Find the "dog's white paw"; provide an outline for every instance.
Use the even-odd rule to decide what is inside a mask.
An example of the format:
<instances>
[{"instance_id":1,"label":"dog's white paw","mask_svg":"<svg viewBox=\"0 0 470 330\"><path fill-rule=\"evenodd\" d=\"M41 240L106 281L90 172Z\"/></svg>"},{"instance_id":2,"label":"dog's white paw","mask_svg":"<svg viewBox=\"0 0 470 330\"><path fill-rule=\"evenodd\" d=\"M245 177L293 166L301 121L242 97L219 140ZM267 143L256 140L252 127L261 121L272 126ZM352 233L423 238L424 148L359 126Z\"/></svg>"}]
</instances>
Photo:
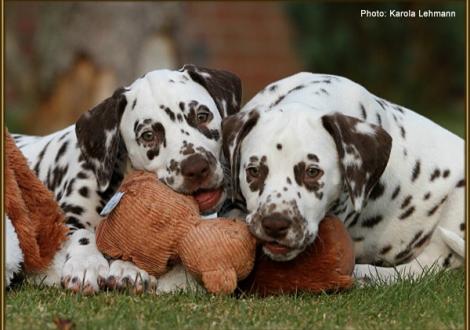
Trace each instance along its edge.
<instances>
[{"instance_id":1,"label":"dog's white paw","mask_svg":"<svg viewBox=\"0 0 470 330\"><path fill-rule=\"evenodd\" d=\"M77 292L81 292L88 295L93 294L99 291L100 287L103 288L105 284L105 280L109 271L109 263L98 250L96 246L94 233L84 230L78 230L70 237L70 241L67 249L64 266L62 270L61 283L64 288Z\"/></svg>"},{"instance_id":2,"label":"dog's white paw","mask_svg":"<svg viewBox=\"0 0 470 330\"><path fill-rule=\"evenodd\" d=\"M106 286L111 289L130 289L137 293L141 293L145 291L155 291L157 281L154 276L149 275L146 271L142 270L132 263L127 261L117 260L111 261L110 270L106 282Z\"/></svg>"}]
</instances>

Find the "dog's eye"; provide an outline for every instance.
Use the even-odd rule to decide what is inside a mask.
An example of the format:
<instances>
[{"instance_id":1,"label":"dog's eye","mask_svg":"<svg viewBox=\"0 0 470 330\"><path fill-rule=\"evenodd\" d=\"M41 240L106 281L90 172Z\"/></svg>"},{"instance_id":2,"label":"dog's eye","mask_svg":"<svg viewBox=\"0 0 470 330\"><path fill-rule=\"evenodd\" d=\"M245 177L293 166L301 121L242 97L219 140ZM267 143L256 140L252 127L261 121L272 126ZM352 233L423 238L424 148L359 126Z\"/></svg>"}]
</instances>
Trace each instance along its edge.
<instances>
[{"instance_id":1,"label":"dog's eye","mask_svg":"<svg viewBox=\"0 0 470 330\"><path fill-rule=\"evenodd\" d=\"M202 110L199 110L196 117L197 119L197 123L200 124L208 122L211 118L211 114L210 111L204 109L200 109Z\"/></svg>"},{"instance_id":2,"label":"dog's eye","mask_svg":"<svg viewBox=\"0 0 470 330\"><path fill-rule=\"evenodd\" d=\"M259 176L260 172L258 168L258 167L255 166L251 166L246 169L247 173L250 177L254 177L255 178Z\"/></svg>"},{"instance_id":3,"label":"dog's eye","mask_svg":"<svg viewBox=\"0 0 470 330\"><path fill-rule=\"evenodd\" d=\"M153 141L154 139L154 133L151 131L146 131L142 133L141 137L144 141L149 142Z\"/></svg>"},{"instance_id":4,"label":"dog's eye","mask_svg":"<svg viewBox=\"0 0 470 330\"><path fill-rule=\"evenodd\" d=\"M322 172L321 170L315 167L311 166L306 169L306 175L310 178L317 178Z\"/></svg>"}]
</instances>

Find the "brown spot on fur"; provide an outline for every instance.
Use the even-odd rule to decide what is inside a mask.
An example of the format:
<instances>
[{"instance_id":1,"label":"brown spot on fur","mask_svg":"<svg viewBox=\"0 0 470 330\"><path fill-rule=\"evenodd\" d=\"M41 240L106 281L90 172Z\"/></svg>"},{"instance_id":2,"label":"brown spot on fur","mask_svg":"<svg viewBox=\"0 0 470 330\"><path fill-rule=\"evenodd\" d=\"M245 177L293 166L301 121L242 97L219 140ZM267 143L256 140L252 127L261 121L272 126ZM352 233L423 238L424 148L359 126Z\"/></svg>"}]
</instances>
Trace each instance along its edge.
<instances>
[{"instance_id":1,"label":"brown spot on fur","mask_svg":"<svg viewBox=\"0 0 470 330\"><path fill-rule=\"evenodd\" d=\"M282 144L277 144L276 147L278 150L282 150Z\"/></svg>"},{"instance_id":2,"label":"brown spot on fur","mask_svg":"<svg viewBox=\"0 0 470 330\"><path fill-rule=\"evenodd\" d=\"M393 193L391 197L391 200L394 200L398 195L400 191L400 186L397 186Z\"/></svg>"},{"instance_id":3,"label":"brown spot on fur","mask_svg":"<svg viewBox=\"0 0 470 330\"><path fill-rule=\"evenodd\" d=\"M364 227L371 228L375 226L383 220L383 217L380 215L376 215L378 216L371 217L364 220L363 220L361 224L363 228Z\"/></svg>"},{"instance_id":4,"label":"brown spot on fur","mask_svg":"<svg viewBox=\"0 0 470 330\"><path fill-rule=\"evenodd\" d=\"M400 220L403 220L407 218L413 214L415 210L415 208L416 207L412 206L411 207L407 209L404 213L402 213L399 217Z\"/></svg>"},{"instance_id":5,"label":"brown spot on fur","mask_svg":"<svg viewBox=\"0 0 470 330\"><path fill-rule=\"evenodd\" d=\"M431 232L427 234L420 239L414 246L414 248L419 248L423 246L429 239L432 235L432 232Z\"/></svg>"},{"instance_id":6,"label":"brown spot on fur","mask_svg":"<svg viewBox=\"0 0 470 330\"><path fill-rule=\"evenodd\" d=\"M382 196L385 190L385 187L383 183L379 181L374 187L371 192L368 199L375 200Z\"/></svg>"},{"instance_id":7,"label":"brown spot on fur","mask_svg":"<svg viewBox=\"0 0 470 330\"><path fill-rule=\"evenodd\" d=\"M195 152L194 146L193 143L187 143L185 140L183 143L182 149L181 147L180 153L183 155L187 155L194 154Z\"/></svg>"},{"instance_id":8,"label":"brown spot on fur","mask_svg":"<svg viewBox=\"0 0 470 330\"><path fill-rule=\"evenodd\" d=\"M360 213L357 213L351 222L348 226L348 228L350 228L356 225L360 217Z\"/></svg>"},{"instance_id":9,"label":"brown spot on fur","mask_svg":"<svg viewBox=\"0 0 470 330\"><path fill-rule=\"evenodd\" d=\"M410 195L408 195L404 200L401 206L401 209L403 209L407 207L410 203L412 199L412 196Z\"/></svg>"},{"instance_id":10,"label":"brown spot on fur","mask_svg":"<svg viewBox=\"0 0 470 330\"><path fill-rule=\"evenodd\" d=\"M410 257L409 256L411 252L411 248L407 247L407 248L396 255L395 258L396 260L400 260L406 257Z\"/></svg>"},{"instance_id":11,"label":"brown spot on fur","mask_svg":"<svg viewBox=\"0 0 470 330\"><path fill-rule=\"evenodd\" d=\"M319 159L317 155L313 154L307 154L307 158L310 160L317 162L319 162Z\"/></svg>"},{"instance_id":12,"label":"brown spot on fur","mask_svg":"<svg viewBox=\"0 0 470 330\"><path fill-rule=\"evenodd\" d=\"M440 177L441 173L439 169L435 169L431 175L430 180L431 182L435 180L435 179Z\"/></svg>"},{"instance_id":13,"label":"brown spot on fur","mask_svg":"<svg viewBox=\"0 0 470 330\"><path fill-rule=\"evenodd\" d=\"M169 117L171 121L175 121L175 115L171 109L167 107L166 106L164 110L165 112Z\"/></svg>"},{"instance_id":14,"label":"brown spot on fur","mask_svg":"<svg viewBox=\"0 0 470 330\"><path fill-rule=\"evenodd\" d=\"M409 246L411 247L421 236L423 233L423 231L421 230L419 231L418 231L408 245Z\"/></svg>"},{"instance_id":15,"label":"brown spot on fur","mask_svg":"<svg viewBox=\"0 0 470 330\"><path fill-rule=\"evenodd\" d=\"M420 166L421 168L420 162L421 161L417 160L413 169L412 174L411 181L413 182L419 177L420 171Z\"/></svg>"},{"instance_id":16,"label":"brown spot on fur","mask_svg":"<svg viewBox=\"0 0 470 330\"><path fill-rule=\"evenodd\" d=\"M362 117L365 121L367 118L367 113L363 104L361 103L359 103L360 108Z\"/></svg>"},{"instance_id":17,"label":"brown spot on fur","mask_svg":"<svg viewBox=\"0 0 470 330\"><path fill-rule=\"evenodd\" d=\"M439 208L447 199L447 196L445 196L440 202L431 209L428 212L428 216L432 216Z\"/></svg>"},{"instance_id":18,"label":"brown spot on fur","mask_svg":"<svg viewBox=\"0 0 470 330\"><path fill-rule=\"evenodd\" d=\"M445 268L448 268L450 265L450 261L453 255L452 253L449 253L443 262L443 265L441 265Z\"/></svg>"},{"instance_id":19,"label":"brown spot on fur","mask_svg":"<svg viewBox=\"0 0 470 330\"><path fill-rule=\"evenodd\" d=\"M383 247L380 252L380 254L384 255L385 254L389 252L392 248L392 246L390 245L386 245L388 246Z\"/></svg>"}]
</instances>

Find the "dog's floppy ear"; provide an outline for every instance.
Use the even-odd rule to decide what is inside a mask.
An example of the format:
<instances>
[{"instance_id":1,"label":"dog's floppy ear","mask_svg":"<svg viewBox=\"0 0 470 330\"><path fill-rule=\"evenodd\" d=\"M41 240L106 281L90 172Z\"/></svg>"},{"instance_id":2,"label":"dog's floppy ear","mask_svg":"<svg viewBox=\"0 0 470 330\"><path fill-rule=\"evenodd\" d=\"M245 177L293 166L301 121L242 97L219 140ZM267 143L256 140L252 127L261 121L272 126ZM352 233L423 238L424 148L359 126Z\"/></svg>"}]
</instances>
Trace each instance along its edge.
<instances>
[{"instance_id":1,"label":"dog's floppy ear","mask_svg":"<svg viewBox=\"0 0 470 330\"><path fill-rule=\"evenodd\" d=\"M231 198L233 202L236 199L243 199L239 187L240 155L240 150L243 140L257 123L260 115L258 111L255 109L248 112L242 112L225 118L222 123L223 149L224 157L229 163L231 182Z\"/></svg>"},{"instance_id":2,"label":"dog's floppy ear","mask_svg":"<svg viewBox=\"0 0 470 330\"><path fill-rule=\"evenodd\" d=\"M87 162L91 167L97 178L99 189L103 191L108 187L114 170L120 148L124 148L119 130L120 122L122 115L127 104L127 100L124 94L125 88L119 88L108 98L81 116L76 123L75 131L82 154Z\"/></svg>"},{"instance_id":3,"label":"dog's floppy ear","mask_svg":"<svg viewBox=\"0 0 470 330\"><path fill-rule=\"evenodd\" d=\"M232 73L224 70L210 69L186 63L180 71L186 71L194 81L203 86L208 92L214 100L221 116L223 118L236 113L240 110L241 97L242 93L241 81L239 77Z\"/></svg>"},{"instance_id":4,"label":"dog's floppy ear","mask_svg":"<svg viewBox=\"0 0 470 330\"><path fill-rule=\"evenodd\" d=\"M372 189L378 181L385 169L390 155L392 144L392 138L385 130L380 127L346 115L336 113L331 115L326 115L322 117L322 123L325 128L334 139L339 157L340 168L347 186L355 210L360 212Z\"/></svg>"}]
</instances>

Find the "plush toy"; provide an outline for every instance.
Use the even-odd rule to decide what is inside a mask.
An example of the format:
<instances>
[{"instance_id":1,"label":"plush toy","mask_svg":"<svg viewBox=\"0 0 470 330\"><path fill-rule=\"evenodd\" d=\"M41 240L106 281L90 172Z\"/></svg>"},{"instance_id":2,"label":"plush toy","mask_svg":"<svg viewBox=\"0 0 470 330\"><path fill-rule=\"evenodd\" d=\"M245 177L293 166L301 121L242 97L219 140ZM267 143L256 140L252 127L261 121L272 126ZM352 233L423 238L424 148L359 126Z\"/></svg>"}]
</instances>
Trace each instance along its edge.
<instances>
[{"instance_id":1,"label":"plush toy","mask_svg":"<svg viewBox=\"0 0 470 330\"><path fill-rule=\"evenodd\" d=\"M327 217L320 223L317 239L304 252L291 261L285 262L277 262L273 261L259 251L254 269L247 279L240 283L240 287L243 292L253 293L263 296L285 293L306 292L315 293L335 291L350 288L353 284L352 274L355 260L353 243L344 225L339 219L332 217Z\"/></svg>"},{"instance_id":2,"label":"plush toy","mask_svg":"<svg viewBox=\"0 0 470 330\"><path fill-rule=\"evenodd\" d=\"M6 252L5 260L6 284L8 286L15 273L19 272L22 267L26 273L35 273L46 269L56 252L66 240L66 234L68 230L64 223L64 216L53 195L43 184L29 167L26 159L18 148L6 129L5 131L5 220Z\"/></svg>"},{"instance_id":3,"label":"plush toy","mask_svg":"<svg viewBox=\"0 0 470 330\"><path fill-rule=\"evenodd\" d=\"M246 225L239 221L223 219L200 220L198 203L193 197L177 194L158 180L153 173L137 171L128 175L122 184L116 197L120 199L107 217L97 228L96 236L98 249L108 256L132 262L140 268L155 276L160 276L169 270L169 265L181 261L188 271L201 281L207 290L212 293L230 293L234 291L238 281L246 277L252 269L255 257L256 241L251 235ZM203 201L211 198L199 198Z\"/></svg>"},{"instance_id":4,"label":"plush toy","mask_svg":"<svg viewBox=\"0 0 470 330\"><path fill-rule=\"evenodd\" d=\"M245 281L241 282L241 288L248 292L264 295L299 291L316 292L335 290L350 287L353 283L351 275L354 263L353 245L346 230L340 220L328 217L320 223L319 236L313 244L293 261L285 262L274 262L263 255L259 254L253 272L249 275L253 267L255 257L256 241L242 221L224 219L200 220L199 207L211 199L210 196L195 198L178 194L157 180L154 174L143 172L133 172L125 179L115 198L114 208L105 220L97 227L97 246L105 254L111 257L131 261L140 268L157 277L164 274L169 270L169 266L181 261L186 268L201 281L210 293L232 293L237 286L237 282L250 275Z\"/></svg>"}]
</instances>

